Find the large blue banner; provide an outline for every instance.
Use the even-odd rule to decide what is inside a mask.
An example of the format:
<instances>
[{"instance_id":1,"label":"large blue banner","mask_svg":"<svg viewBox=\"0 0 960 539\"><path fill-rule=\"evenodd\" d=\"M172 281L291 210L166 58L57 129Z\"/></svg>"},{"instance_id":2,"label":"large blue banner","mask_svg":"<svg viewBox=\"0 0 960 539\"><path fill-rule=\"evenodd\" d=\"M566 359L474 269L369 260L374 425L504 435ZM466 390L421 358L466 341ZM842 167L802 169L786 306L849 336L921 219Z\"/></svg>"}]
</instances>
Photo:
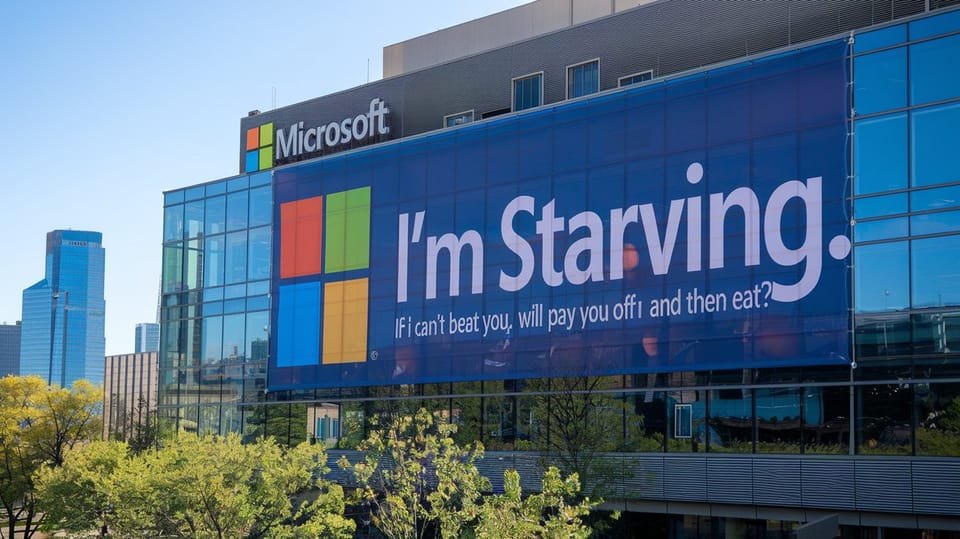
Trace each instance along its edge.
<instances>
[{"instance_id":1,"label":"large blue banner","mask_svg":"<svg viewBox=\"0 0 960 539\"><path fill-rule=\"evenodd\" d=\"M380 146L274 172L274 277L269 387L277 389L828 364L848 362L849 242L846 43L839 41L682 78Z\"/></svg>"}]
</instances>

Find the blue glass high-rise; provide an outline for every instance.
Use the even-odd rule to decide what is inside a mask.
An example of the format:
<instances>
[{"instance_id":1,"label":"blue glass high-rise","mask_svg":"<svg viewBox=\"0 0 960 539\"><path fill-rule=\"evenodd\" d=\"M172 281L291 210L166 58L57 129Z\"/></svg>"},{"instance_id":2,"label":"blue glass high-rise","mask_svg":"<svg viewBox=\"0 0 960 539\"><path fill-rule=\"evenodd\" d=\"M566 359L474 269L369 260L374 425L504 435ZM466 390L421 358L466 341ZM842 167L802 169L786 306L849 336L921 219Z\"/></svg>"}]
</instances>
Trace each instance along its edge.
<instances>
[{"instance_id":1,"label":"blue glass high-rise","mask_svg":"<svg viewBox=\"0 0 960 539\"><path fill-rule=\"evenodd\" d=\"M104 252L101 233L88 231L57 230L47 233L45 278L23 291L21 351L21 375L38 375L49 383L67 386L81 378L96 384L102 383L104 374L105 341L104 332Z\"/></svg>"}]
</instances>

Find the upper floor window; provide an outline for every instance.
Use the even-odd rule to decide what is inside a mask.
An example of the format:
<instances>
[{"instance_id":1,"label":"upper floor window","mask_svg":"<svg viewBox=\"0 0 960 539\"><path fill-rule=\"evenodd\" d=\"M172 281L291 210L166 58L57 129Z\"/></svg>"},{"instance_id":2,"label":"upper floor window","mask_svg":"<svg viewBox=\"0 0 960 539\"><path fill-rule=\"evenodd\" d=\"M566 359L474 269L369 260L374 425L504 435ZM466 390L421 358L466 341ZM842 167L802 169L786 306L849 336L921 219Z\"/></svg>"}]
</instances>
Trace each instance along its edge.
<instances>
[{"instance_id":1,"label":"upper floor window","mask_svg":"<svg viewBox=\"0 0 960 539\"><path fill-rule=\"evenodd\" d=\"M567 89L566 94L568 99L574 98L598 92L599 90L599 59L595 59L590 61L568 67L567 70Z\"/></svg>"},{"instance_id":2,"label":"upper floor window","mask_svg":"<svg viewBox=\"0 0 960 539\"><path fill-rule=\"evenodd\" d=\"M622 87L652 80L653 74L653 70L649 70L638 73L619 78L618 85Z\"/></svg>"},{"instance_id":3,"label":"upper floor window","mask_svg":"<svg viewBox=\"0 0 960 539\"><path fill-rule=\"evenodd\" d=\"M444 127L452 127L475 121L474 120L474 110L448 115L444 117Z\"/></svg>"},{"instance_id":4,"label":"upper floor window","mask_svg":"<svg viewBox=\"0 0 960 539\"><path fill-rule=\"evenodd\" d=\"M543 71L513 79L513 103L512 110L518 111L542 105L543 99Z\"/></svg>"}]
</instances>

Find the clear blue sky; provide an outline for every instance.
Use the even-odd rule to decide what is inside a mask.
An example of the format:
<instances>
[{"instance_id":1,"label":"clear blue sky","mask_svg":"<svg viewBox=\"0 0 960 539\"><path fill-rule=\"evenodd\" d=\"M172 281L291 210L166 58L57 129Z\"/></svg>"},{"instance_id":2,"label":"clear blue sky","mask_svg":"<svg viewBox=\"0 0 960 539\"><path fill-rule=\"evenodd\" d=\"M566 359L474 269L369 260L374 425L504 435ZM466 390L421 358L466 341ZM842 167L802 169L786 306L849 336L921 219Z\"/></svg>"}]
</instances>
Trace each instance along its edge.
<instances>
[{"instance_id":1,"label":"clear blue sky","mask_svg":"<svg viewBox=\"0 0 960 539\"><path fill-rule=\"evenodd\" d=\"M2 109L0 188L0 323L20 320L22 290L44 277L45 233L61 227L102 231L106 253L106 350L109 355L133 352L135 323L155 320L160 272L163 191L237 174L240 118L251 109L270 110L275 87L279 107L366 83L368 70L372 81L381 77L383 46L522 4L525 0L441 0L321 2L297 1L254 2L242 0L140 2L55 0L48 2L0 2L0 58L0 101Z\"/></svg>"}]
</instances>

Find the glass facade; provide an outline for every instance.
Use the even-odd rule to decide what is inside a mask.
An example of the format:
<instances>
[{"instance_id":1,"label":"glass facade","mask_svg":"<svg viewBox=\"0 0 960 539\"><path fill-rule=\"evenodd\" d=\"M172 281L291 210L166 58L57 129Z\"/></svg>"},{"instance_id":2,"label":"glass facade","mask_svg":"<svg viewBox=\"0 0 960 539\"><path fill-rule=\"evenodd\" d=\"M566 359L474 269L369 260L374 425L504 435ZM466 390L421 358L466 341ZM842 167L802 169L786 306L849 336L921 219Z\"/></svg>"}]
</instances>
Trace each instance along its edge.
<instances>
[{"instance_id":1,"label":"glass facade","mask_svg":"<svg viewBox=\"0 0 960 539\"><path fill-rule=\"evenodd\" d=\"M159 367L161 417L188 429L203 432L251 432L245 425L254 419L254 411L239 404L260 402L264 399L269 317L269 290L272 210L271 173L264 172L165 194L161 321L161 351Z\"/></svg>"},{"instance_id":2,"label":"glass facade","mask_svg":"<svg viewBox=\"0 0 960 539\"><path fill-rule=\"evenodd\" d=\"M949 13L856 34L850 57L852 85L850 219L854 221L850 296L853 370L846 366L763 367L559 378L535 378L266 391L266 367L271 336L269 283L277 268L271 268L274 215L270 172L232 178L165 194L160 402L161 414L190 431L277 435L284 443L315 439L340 448L355 448L371 418L411 412L424 405L457 422L463 441L479 439L492 450L543 450L560 437L603 433L601 450L629 452L780 454L859 454L960 456L960 285L950 261L960 254L960 178L948 157L960 136L960 23ZM514 111L542 104L543 74L513 80ZM712 108L693 111L707 116L737 109L719 93ZM587 419L573 426L562 413L576 408L592 410ZM37 312L49 312L48 294L38 294ZM756 120L776 131L776 117ZM730 129L703 134L720 141ZM729 127L732 117L714 124Z\"/></svg>"},{"instance_id":3,"label":"glass facade","mask_svg":"<svg viewBox=\"0 0 960 539\"><path fill-rule=\"evenodd\" d=\"M159 323L141 323L136 325L135 340L135 353L150 352L159 352Z\"/></svg>"},{"instance_id":4,"label":"glass facade","mask_svg":"<svg viewBox=\"0 0 960 539\"><path fill-rule=\"evenodd\" d=\"M50 383L68 387L74 380L85 379L96 385L103 382L105 345L104 324L104 251L101 234L97 232L57 230L47 234L45 278L23 291L21 350L21 375L38 375Z\"/></svg>"}]
</instances>

